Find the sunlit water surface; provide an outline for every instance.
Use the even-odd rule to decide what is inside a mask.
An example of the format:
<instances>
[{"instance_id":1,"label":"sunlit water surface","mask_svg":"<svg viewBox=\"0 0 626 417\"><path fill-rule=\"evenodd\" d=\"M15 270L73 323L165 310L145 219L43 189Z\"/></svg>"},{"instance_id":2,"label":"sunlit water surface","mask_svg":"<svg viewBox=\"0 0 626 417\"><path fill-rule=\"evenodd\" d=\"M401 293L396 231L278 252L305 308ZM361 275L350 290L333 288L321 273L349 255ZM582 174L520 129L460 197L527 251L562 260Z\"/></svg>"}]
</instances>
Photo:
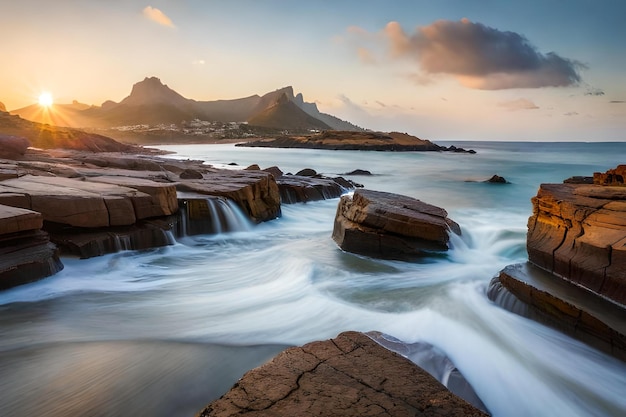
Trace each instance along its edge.
<instances>
[{"instance_id":1,"label":"sunlit water surface","mask_svg":"<svg viewBox=\"0 0 626 417\"><path fill-rule=\"evenodd\" d=\"M276 165L288 173L309 167L327 175L338 175L358 168L370 170L374 176L349 177L371 189L405 194L445 208L461 226L464 236L453 238L450 252L415 263L377 260L342 252L330 238L338 199L283 206L281 218L258 225L240 224L237 232L180 238L173 246L137 252L123 252L88 260L64 259L65 269L54 277L0 293L0 416L192 416L211 400L220 396L247 370L261 364L287 346L331 338L344 330L379 331L408 343L427 342L444 352L456 365L494 416L626 416L626 365L556 331L510 313L490 302L485 294L488 281L506 265L525 261L526 222L531 212L530 200L541 182L559 182L572 175L587 175L616 166L626 151L626 144L555 144L463 142L457 145L477 150L478 154L353 152L241 148L230 145L162 146L179 158L201 159L221 168L234 161L241 168L257 162L262 168ZM512 183L503 185L481 183L496 173Z\"/></svg>"}]
</instances>

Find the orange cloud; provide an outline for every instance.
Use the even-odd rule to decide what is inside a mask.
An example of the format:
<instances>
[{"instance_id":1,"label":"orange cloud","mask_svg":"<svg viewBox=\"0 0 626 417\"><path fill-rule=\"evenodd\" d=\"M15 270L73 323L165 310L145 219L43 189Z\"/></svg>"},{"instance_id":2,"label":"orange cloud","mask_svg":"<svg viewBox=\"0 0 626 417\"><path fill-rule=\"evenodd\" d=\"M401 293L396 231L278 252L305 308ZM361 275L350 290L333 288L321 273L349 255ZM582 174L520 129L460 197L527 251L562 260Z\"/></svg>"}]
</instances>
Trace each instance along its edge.
<instances>
[{"instance_id":1,"label":"orange cloud","mask_svg":"<svg viewBox=\"0 0 626 417\"><path fill-rule=\"evenodd\" d=\"M143 15L147 18L161 25L172 28L175 28L175 26L170 18L166 15L159 9L148 6L143 9Z\"/></svg>"},{"instance_id":2,"label":"orange cloud","mask_svg":"<svg viewBox=\"0 0 626 417\"><path fill-rule=\"evenodd\" d=\"M368 49L363 47L358 47L357 51L359 58L363 63L368 64L376 64L377 62L376 58L373 55Z\"/></svg>"}]
</instances>

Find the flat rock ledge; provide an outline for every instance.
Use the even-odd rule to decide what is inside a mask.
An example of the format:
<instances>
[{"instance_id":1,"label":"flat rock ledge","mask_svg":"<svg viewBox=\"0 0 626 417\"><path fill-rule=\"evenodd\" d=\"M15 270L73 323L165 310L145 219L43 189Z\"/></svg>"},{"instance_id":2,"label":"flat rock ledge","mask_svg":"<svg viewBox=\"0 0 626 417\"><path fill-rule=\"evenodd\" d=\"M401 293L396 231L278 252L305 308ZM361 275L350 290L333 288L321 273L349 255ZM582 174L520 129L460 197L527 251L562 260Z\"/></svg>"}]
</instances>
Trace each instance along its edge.
<instances>
[{"instance_id":1,"label":"flat rock ledge","mask_svg":"<svg viewBox=\"0 0 626 417\"><path fill-rule=\"evenodd\" d=\"M342 196L337 209L332 237L342 250L378 258L408 260L447 250L449 241L449 231L461 235L460 225L447 217L447 212L443 209L403 195L362 189L356 191L351 195Z\"/></svg>"},{"instance_id":2,"label":"flat rock ledge","mask_svg":"<svg viewBox=\"0 0 626 417\"><path fill-rule=\"evenodd\" d=\"M314 342L285 350L268 363L245 374L225 395L209 404L196 417L256 416L286 417L327 416L359 417L376 416L485 416L488 415L453 394L430 375L407 359L379 345L365 334L356 332L345 332L330 340Z\"/></svg>"},{"instance_id":3,"label":"flat rock ledge","mask_svg":"<svg viewBox=\"0 0 626 417\"><path fill-rule=\"evenodd\" d=\"M488 291L488 297L502 307L517 314L542 322L619 359L626 361L626 308L584 288L562 279L557 279L550 273L529 263L509 265L496 277L491 281Z\"/></svg>"}]
</instances>

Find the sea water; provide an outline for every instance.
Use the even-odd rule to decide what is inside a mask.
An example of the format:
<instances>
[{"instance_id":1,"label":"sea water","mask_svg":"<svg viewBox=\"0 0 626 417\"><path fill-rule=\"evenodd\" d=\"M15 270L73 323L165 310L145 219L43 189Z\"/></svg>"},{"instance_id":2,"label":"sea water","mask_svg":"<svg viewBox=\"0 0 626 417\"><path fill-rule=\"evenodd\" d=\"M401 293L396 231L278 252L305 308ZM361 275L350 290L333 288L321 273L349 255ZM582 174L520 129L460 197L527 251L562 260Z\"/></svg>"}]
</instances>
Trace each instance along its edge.
<instances>
[{"instance_id":1,"label":"sea water","mask_svg":"<svg viewBox=\"0 0 626 417\"><path fill-rule=\"evenodd\" d=\"M162 145L172 158L201 159L218 168L238 169L257 163L263 168L275 165L287 173L310 167L329 177L360 169L370 170L373 175L348 177L370 189L404 194L444 208L462 228L462 237L453 237L451 251L416 262L377 260L340 251L330 237L338 199L283 206L281 218L226 233L183 237L170 246L144 251L127 251L88 260L64 258L65 269L56 276L0 293L0 416L97 416L190 416L226 391L246 371L263 363L287 346L331 338L346 330L379 331L407 344L428 342L448 357L469 382L493 416L626 416L626 365L559 332L509 312L490 302L486 295L487 283L506 265L526 261L526 224L531 212L531 200L541 183L558 183L571 176L588 176L626 162L626 143L562 143L442 142L476 150L478 154L427 152L407 153L248 148L231 145ZM483 183L495 173L506 178L510 184Z\"/></svg>"}]
</instances>

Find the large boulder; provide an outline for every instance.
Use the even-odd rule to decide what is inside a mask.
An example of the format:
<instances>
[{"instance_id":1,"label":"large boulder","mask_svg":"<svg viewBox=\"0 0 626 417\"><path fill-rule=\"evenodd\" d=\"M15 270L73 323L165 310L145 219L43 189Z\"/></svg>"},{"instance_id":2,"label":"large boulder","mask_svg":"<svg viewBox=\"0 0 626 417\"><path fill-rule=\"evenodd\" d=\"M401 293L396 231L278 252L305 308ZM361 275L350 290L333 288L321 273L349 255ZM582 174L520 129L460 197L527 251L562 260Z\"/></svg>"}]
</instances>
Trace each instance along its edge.
<instances>
[{"instance_id":1,"label":"large boulder","mask_svg":"<svg viewBox=\"0 0 626 417\"><path fill-rule=\"evenodd\" d=\"M528 222L527 248L530 262L558 276L562 277L621 304L626 304L626 187L579 184L541 184L537 196L532 199L533 213Z\"/></svg>"},{"instance_id":2,"label":"large boulder","mask_svg":"<svg viewBox=\"0 0 626 417\"><path fill-rule=\"evenodd\" d=\"M345 332L331 340L315 342L285 350L268 363L245 374L230 391L200 412L197 417L258 416L286 417L299 416L341 416L345 417L392 416L487 416L483 412L451 393L433 377L407 359L383 347L364 334L355 332Z\"/></svg>"},{"instance_id":3,"label":"large boulder","mask_svg":"<svg viewBox=\"0 0 626 417\"><path fill-rule=\"evenodd\" d=\"M27 149L30 145L28 139L22 137L5 135L0 134L0 158L9 159L21 159L25 154Z\"/></svg>"},{"instance_id":4,"label":"large boulder","mask_svg":"<svg viewBox=\"0 0 626 417\"><path fill-rule=\"evenodd\" d=\"M447 217L447 212L443 209L406 196L370 190L356 190L352 196L346 195L341 198L337 209L332 237L343 250L374 257L392 259L410 259L423 256L436 251L447 251L449 244L449 232L461 234L459 225Z\"/></svg>"}]
</instances>

